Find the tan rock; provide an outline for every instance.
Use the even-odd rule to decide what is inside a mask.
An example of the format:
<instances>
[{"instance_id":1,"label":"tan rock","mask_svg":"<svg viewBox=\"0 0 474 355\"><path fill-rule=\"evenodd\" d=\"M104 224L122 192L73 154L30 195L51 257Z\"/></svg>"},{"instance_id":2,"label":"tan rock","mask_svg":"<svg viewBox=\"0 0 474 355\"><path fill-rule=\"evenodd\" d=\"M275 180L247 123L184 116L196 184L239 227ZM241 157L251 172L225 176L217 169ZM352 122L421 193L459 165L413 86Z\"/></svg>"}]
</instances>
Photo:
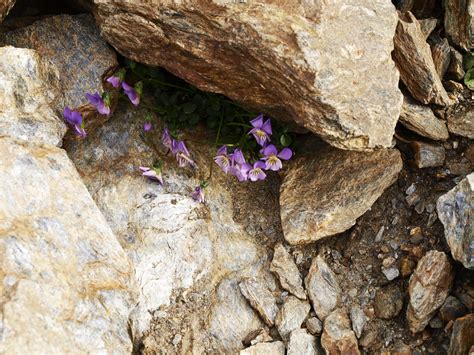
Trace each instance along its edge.
<instances>
[{"instance_id":1,"label":"tan rock","mask_svg":"<svg viewBox=\"0 0 474 355\"><path fill-rule=\"evenodd\" d=\"M57 101L62 101L62 96L59 84L59 76L57 70L45 60L41 59L37 52L33 50L18 48L8 46L0 48L0 135L6 135L25 140L47 143L53 145L60 145L67 128L62 118L58 116L59 112L55 110Z\"/></svg>"},{"instance_id":2,"label":"tan rock","mask_svg":"<svg viewBox=\"0 0 474 355\"><path fill-rule=\"evenodd\" d=\"M426 106L418 104L417 102L409 97L405 96L400 117L400 122L409 129L422 136L435 140L445 140L449 138L448 130L444 121L436 117L430 108Z\"/></svg>"},{"instance_id":3,"label":"tan rock","mask_svg":"<svg viewBox=\"0 0 474 355\"><path fill-rule=\"evenodd\" d=\"M454 43L465 50L468 50L474 48L474 4L469 0L468 1L462 0L447 0L445 4L445 16L444 20L445 30L448 35Z\"/></svg>"},{"instance_id":4,"label":"tan rock","mask_svg":"<svg viewBox=\"0 0 474 355\"><path fill-rule=\"evenodd\" d=\"M434 64L429 45L426 42L425 37L417 20L410 12L399 14L399 20L394 40L395 48L393 56L399 70L401 79L415 99L425 104L430 103L434 103L440 105L447 105L451 103L438 75Z\"/></svg>"},{"instance_id":5,"label":"tan rock","mask_svg":"<svg viewBox=\"0 0 474 355\"><path fill-rule=\"evenodd\" d=\"M304 301L290 295L285 301L281 307L277 315L275 322L276 326L281 337L286 341L289 337L290 333L297 329L299 329L309 313L311 307L310 306L308 301Z\"/></svg>"},{"instance_id":6,"label":"tan rock","mask_svg":"<svg viewBox=\"0 0 474 355\"><path fill-rule=\"evenodd\" d=\"M284 343L280 341L268 343L259 343L250 347L240 351L240 355L285 355L285 347Z\"/></svg>"},{"instance_id":7,"label":"tan rock","mask_svg":"<svg viewBox=\"0 0 474 355\"><path fill-rule=\"evenodd\" d=\"M103 36L126 57L151 65L161 66L203 90L222 93L235 100L263 111L275 118L292 121L316 133L335 146L345 149L362 150L390 146L402 99L398 86L399 77L391 58L396 21L396 13L391 1L358 0L353 6L347 6L345 1L339 0L329 3L266 1L238 2L214 0L199 0L192 3L160 0L119 2L111 0L96 2L98 7L96 15Z\"/></svg>"},{"instance_id":8,"label":"tan rock","mask_svg":"<svg viewBox=\"0 0 474 355\"><path fill-rule=\"evenodd\" d=\"M420 25L420 27L425 39L426 40L436 27L437 25L438 20L435 18L427 18L425 19L419 19L418 21Z\"/></svg>"},{"instance_id":9,"label":"tan rock","mask_svg":"<svg viewBox=\"0 0 474 355\"><path fill-rule=\"evenodd\" d=\"M322 322L316 317L311 317L313 318L309 318L306 322L305 321L306 327L310 333L314 335L319 334L321 334L322 330Z\"/></svg>"},{"instance_id":10,"label":"tan rock","mask_svg":"<svg viewBox=\"0 0 474 355\"><path fill-rule=\"evenodd\" d=\"M416 269L410 278L408 290L409 296L409 303L407 311L407 318L410 329L413 333L421 332L429 322L436 311L444 302L449 292L453 279L453 274L451 265L445 253L437 251L430 251L419 261Z\"/></svg>"},{"instance_id":11,"label":"tan rock","mask_svg":"<svg viewBox=\"0 0 474 355\"><path fill-rule=\"evenodd\" d=\"M264 280L246 279L239 284L239 287L242 294L249 302L251 306L255 309L268 326L274 326L276 316L278 311L275 298L269 289L264 285Z\"/></svg>"},{"instance_id":12,"label":"tan rock","mask_svg":"<svg viewBox=\"0 0 474 355\"><path fill-rule=\"evenodd\" d=\"M409 144L414 153L415 161L415 165L419 168L427 168L443 166L445 159L445 155L446 155L444 147L417 141L414 141Z\"/></svg>"},{"instance_id":13,"label":"tan rock","mask_svg":"<svg viewBox=\"0 0 474 355\"><path fill-rule=\"evenodd\" d=\"M2 288L2 304L0 315L2 322L2 340L0 344L0 353L14 354L18 353L35 354L41 353L58 354L74 352L79 353L132 353L132 345L128 331L128 316L135 302L130 298L132 273L129 260L82 182L78 173L64 151L53 146L2 137L0 141L0 273Z\"/></svg>"},{"instance_id":14,"label":"tan rock","mask_svg":"<svg viewBox=\"0 0 474 355\"><path fill-rule=\"evenodd\" d=\"M307 299L306 294L304 289L302 285L302 281L301 276L297 267L292 257L281 243L279 243L275 246L273 259L271 264L270 269L278 278L283 289L284 289L301 299Z\"/></svg>"},{"instance_id":15,"label":"tan rock","mask_svg":"<svg viewBox=\"0 0 474 355\"><path fill-rule=\"evenodd\" d=\"M449 355L466 354L472 354L472 346L474 346L474 314L470 314L466 316L458 319L454 322L453 331L451 337L450 346L448 352Z\"/></svg>"},{"instance_id":16,"label":"tan rock","mask_svg":"<svg viewBox=\"0 0 474 355\"><path fill-rule=\"evenodd\" d=\"M463 65L463 59L462 55L458 51L453 48L451 48L451 52L450 65L449 65L447 73L453 76L455 80L461 81L464 77L465 73Z\"/></svg>"},{"instance_id":17,"label":"tan rock","mask_svg":"<svg viewBox=\"0 0 474 355\"><path fill-rule=\"evenodd\" d=\"M328 146L317 146L309 149L315 153L310 156L304 155L291 162L280 189L280 203L282 227L285 239L291 244L302 244L312 242L347 230L356 223L356 219L366 212L384 191L388 187L395 181L403 165L398 150L381 150L371 153L361 153L341 151ZM305 196L303 201L300 196Z\"/></svg>"},{"instance_id":18,"label":"tan rock","mask_svg":"<svg viewBox=\"0 0 474 355\"><path fill-rule=\"evenodd\" d=\"M449 132L458 135L469 138L470 139L474 139L474 110L470 107L463 107L453 113L448 115L447 123Z\"/></svg>"},{"instance_id":19,"label":"tan rock","mask_svg":"<svg viewBox=\"0 0 474 355\"><path fill-rule=\"evenodd\" d=\"M338 307L341 301L341 290L338 282L336 276L321 256L317 255L313 260L310 268L308 274L305 279L305 285L314 310L319 319L323 320L337 307Z\"/></svg>"},{"instance_id":20,"label":"tan rock","mask_svg":"<svg viewBox=\"0 0 474 355\"><path fill-rule=\"evenodd\" d=\"M0 3L0 23L3 21L8 14L11 9L14 5L16 0L2 0Z\"/></svg>"},{"instance_id":21,"label":"tan rock","mask_svg":"<svg viewBox=\"0 0 474 355\"><path fill-rule=\"evenodd\" d=\"M327 354L360 354L358 347L357 339L353 331L352 332L350 321L346 313L343 309L337 309L330 314L324 321L324 329L321 338L321 344Z\"/></svg>"},{"instance_id":22,"label":"tan rock","mask_svg":"<svg viewBox=\"0 0 474 355\"><path fill-rule=\"evenodd\" d=\"M437 72L440 79L442 79L446 73L450 63L451 57L451 49L448 42L447 38L441 38L438 36L432 36L430 43L431 51L434 64Z\"/></svg>"},{"instance_id":23,"label":"tan rock","mask_svg":"<svg viewBox=\"0 0 474 355\"><path fill-rule=\"evenodd\" d=\"M304 329L297 329L292 332L288 344L288 348L287 355L323 355L323 351L319 348L316 339L316 337L310 334Z\"/></svg>"}]
</instances>

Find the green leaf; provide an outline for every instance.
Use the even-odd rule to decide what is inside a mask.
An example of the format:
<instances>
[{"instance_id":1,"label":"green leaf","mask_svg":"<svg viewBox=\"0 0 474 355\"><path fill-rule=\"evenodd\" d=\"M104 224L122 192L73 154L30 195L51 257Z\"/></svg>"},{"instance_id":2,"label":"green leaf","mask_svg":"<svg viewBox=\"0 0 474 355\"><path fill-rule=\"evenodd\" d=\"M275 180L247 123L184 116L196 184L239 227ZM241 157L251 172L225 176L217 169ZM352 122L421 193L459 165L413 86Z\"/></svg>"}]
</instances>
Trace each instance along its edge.
<instances>
[{"instance_id":1,"label":"green leaf","mask_svg":"<svg viewBox=\"0 0 474 355\"><path fill-rule=\"evenodd\" d=\"M287 147L291 144L292 140L290 136L289 135L285 133L280 136L280 142L282 146Z\"/></svg>"},{"instance_id":2,"label":"green leaf","mask_svg":"<svg viewBox=\"0 0 474 355\"><path fill-rule=\"evenodd\" d=\"M467 87L471 90L474 90L474 68L470 68L466 73L464 77L464 82Z\"/></svg>"},{"instance_id":3,"label":"green leaf","mask_svg":"<svg viewBox=\"0 0 474 355\"><path fill-rule=\"evenodd\" d=\"M474 55L472 52L468 52L464 57L464 66L466 70L470 70L470 69L474 68Z\"/></svg>"},{"instance_id":4,"label":"green leaf","mask_svg":"<svg viewBox=\"0 0 474 355\"><path fill-rule=\"evenodd\" d=\"M183 112L188 115L192 113L196 110L197 106L197 105L191 102L187 102L187 103L183 105Z\"/></svg>"}]
</instances>

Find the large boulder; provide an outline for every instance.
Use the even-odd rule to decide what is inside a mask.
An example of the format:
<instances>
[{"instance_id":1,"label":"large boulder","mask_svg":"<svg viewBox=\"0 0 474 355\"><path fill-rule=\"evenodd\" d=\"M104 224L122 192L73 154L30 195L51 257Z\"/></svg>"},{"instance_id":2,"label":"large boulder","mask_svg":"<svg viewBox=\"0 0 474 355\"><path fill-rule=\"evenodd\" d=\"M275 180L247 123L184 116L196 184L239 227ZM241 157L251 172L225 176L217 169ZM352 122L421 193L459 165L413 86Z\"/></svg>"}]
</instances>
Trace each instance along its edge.
<instances>
[{"instance_id":1,"label":"large boulder","mask_svg":"<svg viewBox=\"0 0 474 355\"><path fill-rule=\"evenodd\" d=\"M104 37L124 56L146 64L161 66L203 90L221 93L235 100L260 110L276 118L293 121L320 135L331 144L344 149L364 150L391 145L394 128L400 112L402 96L398 88L398 73L391 58L397 16L391 1L355 0L349 5L343 0L329 2L319 1L293 3L258 0L250 2L199 1L189 2L155 0L147 2L102 0L95 2L97 8L96 17Z\"/></svg>"},{"instance_id":2,"label":"large boulder","mask_svg":"<svg viewBox=\"0 0 474 355\"><path fill-rule=\"evenodd\" d=\"M133 301L130 297L131 270L129 260L81 180L75 168L63 150L50 145L19 140L3 136L0 141L0 235L1 329L0 353L52 353L131 353L132 345L128 332L128 318Z\"/></svg>"},{"instance_id":3,"label":"large boulder","mask_svg":"<svg viewBox=\"0 0 474 355\"><path fill-rule=\"evenodd\" d=\"M385 189L395 181L402 167L401 155L396 149L384 150L368 153L342 151L327 145L308 148L308 152L291 162L285 175L280 191L280 202L282 226L285 238L290 244L302 244L312 242L322 238L343 232L353 226L358 218L366 212L381 195ZM304 195L304 203L301 202Z\"/></svg>"},{"instance_id":4,"label":"large boulder","mask_svg":"<svg viewBox=\"0 0 474 355\"><path fill-rule=\"evenodd\" d=\"M438 217L444 226L446 240L450 248L453 258L461 262L467 268L474 269L474 172L465 177L454 189L439 197L437 204Z\"/></svg>"},{"instance_id":5,"label":"large boulder","mask_svg":"<svg viewBox=\"0 0 474 355\"><path fill-rule=\"evenodd\" d=\"M60 145L63 137L66 132L66 126L56 109L58 101L62 103L62 94L60 89L58 72L49 62L41 58L37 52L33 50L8 46L0 48L0 135L6 135L21 139L46 143L53 145Z\"/></svg>"}]
</instances>

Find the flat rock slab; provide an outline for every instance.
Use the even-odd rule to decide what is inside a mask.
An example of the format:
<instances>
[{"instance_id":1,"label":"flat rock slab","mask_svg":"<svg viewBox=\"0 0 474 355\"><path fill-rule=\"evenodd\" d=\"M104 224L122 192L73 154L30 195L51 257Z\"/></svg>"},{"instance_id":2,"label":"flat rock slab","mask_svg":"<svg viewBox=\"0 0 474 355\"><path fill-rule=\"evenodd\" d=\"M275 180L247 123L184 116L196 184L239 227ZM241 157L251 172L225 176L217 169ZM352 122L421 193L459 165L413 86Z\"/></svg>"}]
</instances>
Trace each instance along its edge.
<instances>
[{"instance_id":1,"label":"flat rock slab","mask_svg":"<svg viewBox=\"0 0 474 355\"><path fill-rule=\"evenodd\" d=\"M447 0L445 4L445 16L444 20L445 30L447 34L454 43L465 50L469 50L474 48L474 8L472 1L460 0Z\"/></svg>"},{"instance_id":2,"label":"flat rock slab","mask_svg":"<svg viewBox=\"0 0 474 355\"><path fill-rule=\"evenodd\" d=\"M275 298L270 290L266 286L263 280L250 279L246 279L239 284L240 289L243 296L248 300L250 304L258 313L268 326L272 326L274 325L278 310Z\"/></svg>"},{"instance_id":3,"label":"flat rock slab","mask_svg":"<svg viewBox=\"0 0 474 355\"><path fill-rule=\"evenodd\" d=\"M449 355L466 354L472 354L472 348L474 345L474 314L470 314L466 316L458 319L454 322L453 331L451 337L450 345L448 353Z\"/></svg>"},{"instance_id":4,"label":"flat rock slab","mask_svg":"<svg viewBox=\"0 0 474 355\"><path fill-rule=\"evenodd\" d=\"M360 354L358 347L357 339L351 328L351 324L349 318L343 309L337 309L330 314L324 321L324 329L321 338L321 344L327 354Z\"/></svg>"},{"instance_id":5,"label":"flat rock slab","mask_svg":"<svg viewBox=\"0 0 474 355\"><path fill-rule=\"evenodd\" d=\"M33 143L2 137L0 141L0 269L2 288L2 340L0 344L0 353L52 353L70 353L73 348L76 353L131 353L132 345L128 332L128 316L134 302L129 296L131 275L129 260L81 180L75 168L64 151L53 146Z\"/></svg>"},{"instance_id":6,"label":"flat rock slab","mask_svg":"<svg viewBox=\"0 0 474 355\"><path fill-rule=\"evenodd\" d=\"M275 246L274 253L270 269L278 278L283 289L288 291L297 297L301 299L307 299L306 294L304 289L302 285L302 279L298 269L293 259L293 258L281 243L279 243Z\"/></svg>"},{"instance_id":7,"label":"flat rock slab","mask_svg":"<svg viewBox=\"0 0 474 355\"><path fill-rule=\"evenodd\" d=\"M62 102L62 94L60 90L58 71L47 61L41 58L39 54L33 50L7 46L0 48L0 135L6 135L20 139L45 143L53 145L60 145L67 129L65 124L55 108L57 101Z\"/></svg>"},{"instance_id":8,"label":"flat rock slab","mask_svg":"<svg viewBox=\"0 0 474 355\"><path fill-rule=\"evenodd\" d=\"M284 178L280 191L280 202L282 226L285 239L291 244L303 244L316 241L322 238L343 232L353 226L358 218L367 211L383 192L387 188L395 181L402 167L402 161L399 152L394 149L363 153L343 151L327 146L322 145L310 148L311 154L306 154L291 162Z\"/></svg>"},{"instance_id":9,"label":"flat rock slab","mask_svg":"<svg viewBox=\"0 0 474 355\"><path fill-rule=\"evenodd\" d=\"M281 307L277 315L276 320L276 325L279 333L283 340L287 340L291 332L300 328L302 324L308 315L311 307L308 301L301 300L293 296L289 296L285 301Z\"/></svg>"},{"instance_id":10,"label":"flat rock slab","mask_svg":"<svg viewBox=\"0 0 474 355\"><path fill-rule=\"evenodd\" d=\"M85 93L103 92L102 85L103 76L118 66L116 54L101 37L99 29L91 15L82 14L80 15L64 15L52 16L35 22L29 26L0 35L0 45L12 45L16 47L28 48L37 50L41 57L48 59L58 68L61 81L61 86L65 99L63 106L75 108L87 103Z\"/></svg>"},{"instance_id":11,"label":"flat rock slab","mask_svg":"<svg viewBox=\"0 0 474 355\"><path fill-rule=\"evenodd\" d=\"M429 322L436 311L444 302L450 289L454 277L451 265L445 253L433 250L429 252L419 261L416 269L410 278L408 287L409 299L409 304L407 310L407 318L410 329L413 333L421 332Z\"/></svg>"},{"instance_id":12,"label":"flat rock slab","mask_svg":"<svg viewBox=\"0 0 474 355\"><path fill-rule=\"evenodd\" d=\"M451 251L453 258L461 262L467 268L474 269L474 172L465 177L456 187L445 194L439 197L437 204L438 217L444 226L445 237Z\"/></svg>"},{"instance_id":13,"label":"flat rock slab","mask_svg":"<svg viewBox=\"0 0 474 355\"><path fill-rule=\"evenodd\" d=\"M296 3L263 1L242 2L198 0L191 3L155 0L144 3L140 1L121 2L106 0L96 2L97 8L96 17L104 37L124 56L146 64L161 66L203 90L221 93L235 100L283 120L290 120L318 134L335 146L346 149L361 150L390 146L400 110L402 97L398 87L399 76L391 57L397 17L392 1L355 0L349 7L346 1Z\"/></svg>"},{"instance_id":14,"label":"flat rock slab","mask_svg":"<svg viewBox=\"0 0 474 355\"><path fill-rule=\"evenodd\" d=\"M319 348L317 342L316 337L310 334L304 329L297 329L292 332L288 344L288 348L287 355L322 355L323 351Z\"/></svg>"}]
</instances>

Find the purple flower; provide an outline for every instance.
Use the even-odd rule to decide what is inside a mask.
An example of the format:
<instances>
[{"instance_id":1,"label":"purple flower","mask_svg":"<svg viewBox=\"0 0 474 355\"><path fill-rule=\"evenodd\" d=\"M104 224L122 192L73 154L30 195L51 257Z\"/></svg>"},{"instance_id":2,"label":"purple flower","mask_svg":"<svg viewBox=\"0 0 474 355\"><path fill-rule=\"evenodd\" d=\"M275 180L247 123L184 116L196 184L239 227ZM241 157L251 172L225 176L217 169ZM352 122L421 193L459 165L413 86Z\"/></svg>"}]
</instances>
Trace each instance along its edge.
<instances>
[{"instance_id":1,"label":"purple flower","mask_svg":"<svg viewBox=\"0 0 474 355\"><path fill-rule=\"evenodd\" d=\"M242 149L236 148L232 154L231 155L231 164L232 162L231 170L231 174L237 178L240 182L246 181L248 178L248 170L244 169L243 168L244 164L246 163L245 158L241 150Z\"/></svg>"},{"instance_id":2,"label":"purple flower","mask_svg":"<svg viewBox=\"0 0 474 355\"><path fill-rule=\"evenodd\" d=\"M166 127L163 131L162 138L161 138L163 145L169 149L170 150L172 150L173 139L172 139L169 131Z\"/></svg>"},{"instance_id":3,"label":"purple flower","mask_svg":"<svg viewBox=\"0 0 474 355\"><path fill-rule=\"evenodd\" d=\"M118 88L121 82L121 81L120 77L116 76L110 76L106 81L110 83L114 88Z\"/></svg>"},{"instance_id":4,"label":"purple flower","mask_svg":"<svg viewBox=\"0 0 474 355\"><path fill-rule=\"evenodd\" d=\"M189 164L189 165L194 166L195 164L193 160L191 159L190 154L184 142L182 141L172 140L172 144L171 149L172 153L175 154L179 167L184 167Z\"/></svg>"},{"instance_id":5,"label":"purple flower","mask_svg":"<svg viewBox=\"0 0 474 355\"><path fill-rule=\"evenodd\" d=\"M143 128L145 132L149 132L152 128L152 123L150 122L146 122L145 121L144 126Z\"/></svg>"},{"instance_id":6,"label":"purple flower","mask_svg":"<svg viewBox=\"0 0 474 355\"><path fill-rule=\"evenodd\" d=\"M253 166L253 168L251 164L247 163L243 164L242 168L242 172L243 174L247 174L248 178L252 181L263 180L267 177L263 170L265 169L265 163L262 161L256 161Z\"/></svg>"},{"instance_id":7,"label":"purple flower","mask_svg":"<svg viewBox=\"0 0 474 355\"><path fill-rule=\"evenodd\" d=\"M254 128L249 131L248 134L252 134L256 140L259 145L264 146L266 142L270 141L270 136L272 133L271 123L270 119L269 119L264 122L263 119L263 114L260 114L258 117L251 121L250 122L251 124Z\"/></svg>"},{"instance_id":8,"label":"purple flower","mask_svg":"<svg viewBox=\"0 0 474 355\"><path fill-rule=\"evenodd\" d=\"M232 164L232 160L230 156L228 155L227 151L227 147L228 146L224 145L217 151L217 156L213 157L216 164L220 167L221 167L225 174L228 174L231 169Z\"/></svg>"},{"instance_id":9,"label":"purple flower","mask_svg":"<svg viewBox=\"0 0 474 355\"><path fill-rule=\"evenodd\" d=\"M124 82L122 82L122 87L125 93L126 94L133 105L138 106L139 102L140 102L140 98L138 94L135 89L131 86Z\"/></svg>"},{"instance_id":10,"label":"purple flower","mask_svg":"<svg viewBox=\"0 0 474 355\"><path fill-rule=\"evenodd\" d=\"M197 186L191 196L196 201L200 203L204 203L205 201L205 197L204 190L201 186Z\"/></svg>"},{"instance_id":11,"label":"purple flower","mask_svg":"<svg viewBox=\"0 0 474 355\"><path fill-rule=\"evenodd\" d=\"M231 155L231 158L233 162L241 165L246 163L245 158L241 149L237 148L236 148Z\"/></svg>"},{"instance_id":12,"label":"purple flower","mask_svg":"<svg viewBox=\"0 0 474 355\"><path fill-rule=\"evenodd\" d=\"M88 98L89 103L95 107L100 114L105 115L109 115L110 113L110 107L106 104L101 96L96 91L96 93L92 95L88 93L86 95L87 100Z\"/></svg>"},{"instance_id":13,"label":"purple flower","mask_svg":"<svg viewBox=\"0 0 474 355\"><path fill-rule=\"evenodd\" d=\"M79 112L75 110L73 111L68 107L66 107L63 113L65 119L73 128L75 132L79 137L84 138L86 137L86 133L83 127L83 120L82 116Z\"/></svg>"},{"instance_id":14,"label":"purple flower","mask_svg":"<svg viewBox=\"0 0 474 355\"><path fill-rule=\"evenodd\" d=\"M262 159L266 162L265 170L279 171L282 167L282 163L281 159L285 160L289 160L292 156L292 152L290 148L283 148L278 154L277 148L272 143L264 148L263 147L262 152L264 156Z\"/></svg>"},{"instance_id":15,"label":"purple flower","mask_svg":"<svg viewBox=\"0 0 474 355\"><path fill-rule=\"evenodd\" d=\"M163 185L163 180L161 170L160 168L153 168L140 166L139 169L142 173L142 176L144 176L153 181L156 181Z\"/></svg>"}]
</instances>

